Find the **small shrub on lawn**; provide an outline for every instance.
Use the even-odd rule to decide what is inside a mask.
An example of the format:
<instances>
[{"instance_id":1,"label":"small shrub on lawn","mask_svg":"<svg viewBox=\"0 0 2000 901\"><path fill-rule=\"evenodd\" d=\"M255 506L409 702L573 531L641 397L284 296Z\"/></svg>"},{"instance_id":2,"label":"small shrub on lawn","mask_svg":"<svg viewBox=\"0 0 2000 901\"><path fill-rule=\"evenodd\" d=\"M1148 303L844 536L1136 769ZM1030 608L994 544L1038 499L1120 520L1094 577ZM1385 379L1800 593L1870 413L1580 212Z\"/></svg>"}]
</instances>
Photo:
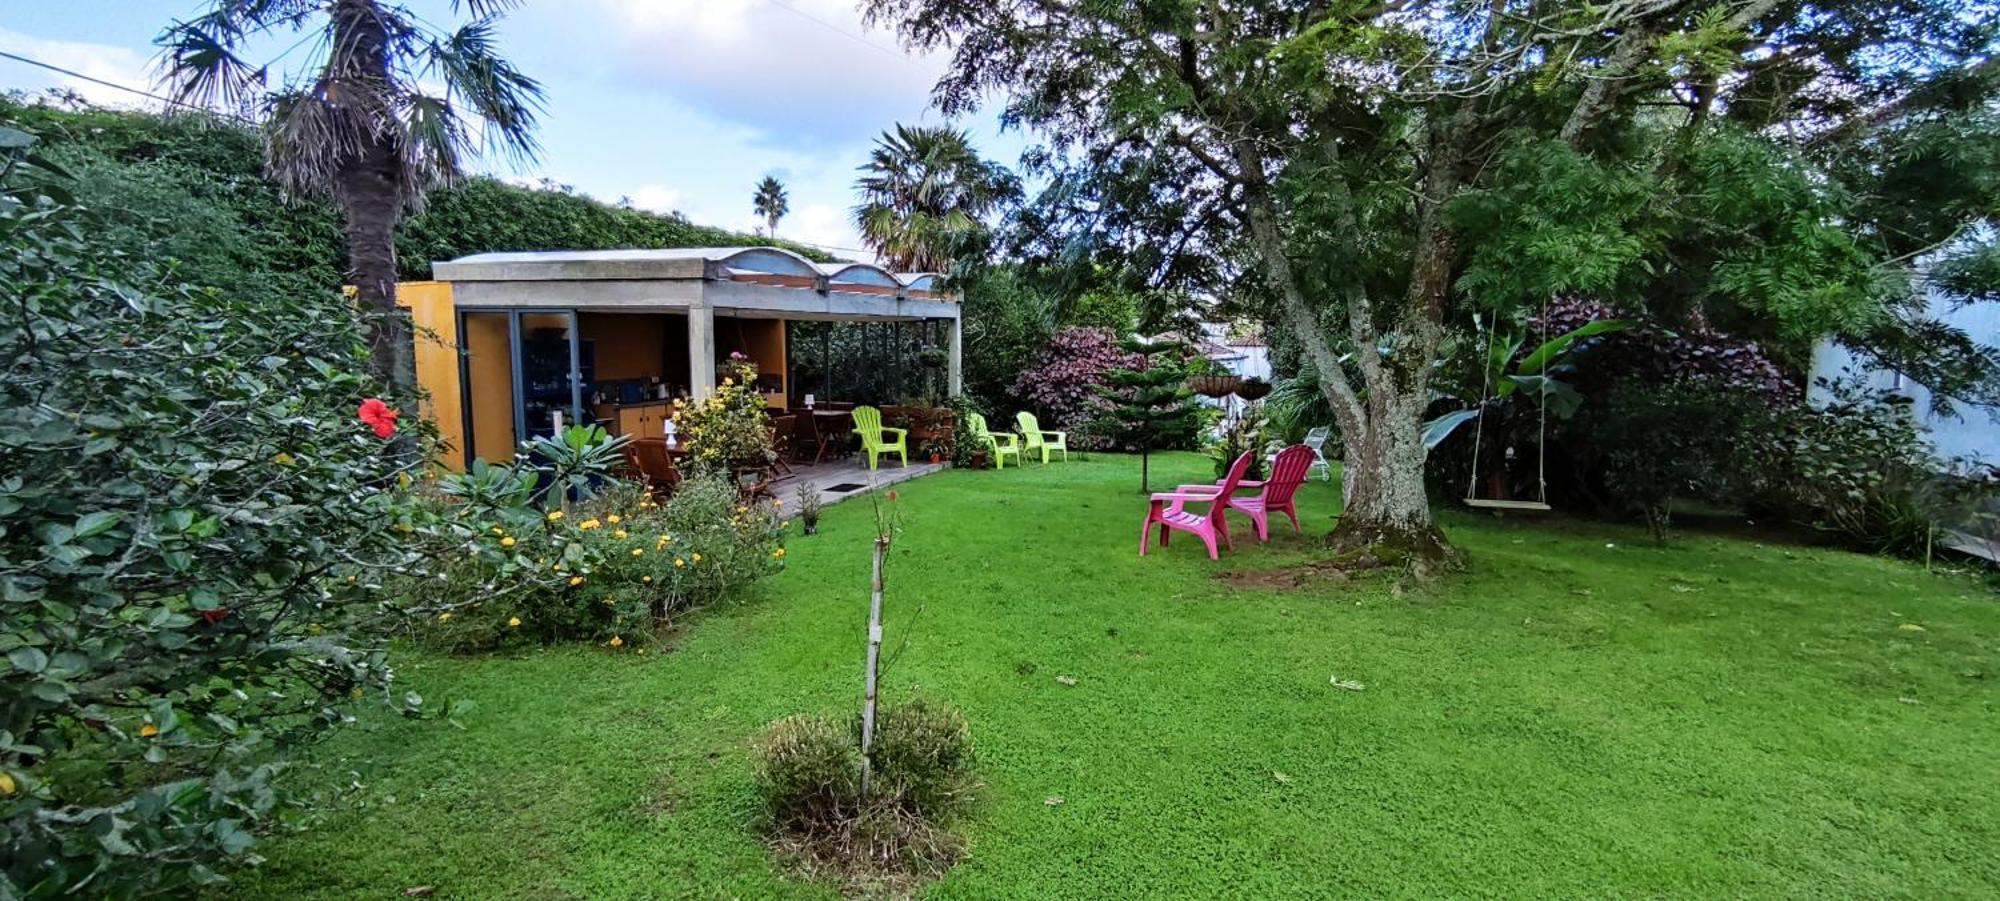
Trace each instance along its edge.
<instances>
[{"instance_id":1,"label":"small shrub on lawn","mask_svg":"<svg viewBox=\"0 0 2000 901\"><path fill-rule=\"evenodd\" d=\"M756 777L774 842L808 869L850 877L936 876L963 854L964 841L947 828L968 807L977 786L972 774L975 757L966 720L957 709L920 697L882 712L869 756L871 785L865 797L861 790L860 719L823 714L799 714L775 722L756 745Z\"/></svg>"},{"instance_id":2,"label":"small shrub on lawn","mask_svg":"<svg viewBox=\"0 0 2000 901\"><path fill-rule=\"evenodd\" d=\"M623 647L640 644L677 613L718 599L783 568L783 525L768 507L745 504L723 475L690 477L665 504L655 504L635 485L615 481L564 512L467 503L457 504L442 517L450 524L433 535L439 567L425 578L404 585L425 637L457 649L481 649L509 644L585 640ZM511 484L507 478L470 473L464 478ZM514 497L514 488L484 494Z\"/></svg>"}]
</instances>

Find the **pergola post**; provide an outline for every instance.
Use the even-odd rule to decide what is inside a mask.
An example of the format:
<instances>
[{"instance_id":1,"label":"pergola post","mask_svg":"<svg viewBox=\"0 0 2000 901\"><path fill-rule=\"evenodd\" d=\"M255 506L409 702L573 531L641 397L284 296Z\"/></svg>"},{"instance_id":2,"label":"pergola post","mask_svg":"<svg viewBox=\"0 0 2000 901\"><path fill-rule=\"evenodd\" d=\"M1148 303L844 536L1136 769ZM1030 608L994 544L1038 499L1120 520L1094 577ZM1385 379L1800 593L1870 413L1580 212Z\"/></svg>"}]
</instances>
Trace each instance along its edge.
<instances>
[{"instance_id":1,"label":"pergola post","mask_svg":"<svg viewBox=\"0 0 2000 901\"><path fill-rule=\"evenodd\" d=\"M694 400L703 400L712 395L715 387L715 331L713 309L705 303L698 303L688 308L688 345L690 365L690 394Z\"/></svg>"},{"instance_id":2,"label":"pergola post","mask_svg":"<svg viewBox=\"0 0 2000 901\"><path fill-rule=\"evenodd\" d=\"M961 326L962 320L955 316L948 320L948 343L947 392L949 397L958 397L962 395L963 385L962 330Z\"/></svg>"}]
</instances>

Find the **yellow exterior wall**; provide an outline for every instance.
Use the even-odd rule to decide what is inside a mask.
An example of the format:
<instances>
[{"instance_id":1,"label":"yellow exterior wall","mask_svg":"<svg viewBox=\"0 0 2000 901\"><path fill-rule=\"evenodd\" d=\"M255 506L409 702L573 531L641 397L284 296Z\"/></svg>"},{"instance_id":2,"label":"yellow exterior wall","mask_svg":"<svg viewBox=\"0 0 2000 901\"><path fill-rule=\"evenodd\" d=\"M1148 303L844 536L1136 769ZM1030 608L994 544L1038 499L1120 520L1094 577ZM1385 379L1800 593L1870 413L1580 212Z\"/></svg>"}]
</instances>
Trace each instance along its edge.
<instances>
[{"instance_id":1,"label":"yellow exterior wall","mask_svg":"<svg viewBox=\"0 0 2000 901\"><path fill-rule=\"evenodd\" d=\"M466 313L466 360L471 386L467 395L472 417L472 456L494 462L508 462L513 459L517 443L514 430L514 404L508 318L506 313Z\"/></svg>"},{"instance_id":2,"label":"yellow exterior wall","mask_svg":"<svg viewBox=\"0 0 2000 901\"><path fill-rule=\"evenodd\" d=\"M449 469L462 470L466 462L462 447L463 425L456 323L451 285L445 281L400 282L397 288L397 305L409 310L415 330L415 366L418 383L426 394L420 413L427 420L435 424L442 442L437 462Z\"/></svg>"},{"instance_id":3,"label":"yellow exterior wall","mask_svg":"<svg viewBox=\"0 0 2000 901\"><path fill-rule=\"evenodd\" d=\"M779 391L765 393L768 406L782 408L787 405L788 374L786 367L786 321L781 319L765 319L739 318L726 328L719 325L716 331L733 342L740 342L741 350L757 367L760 374L778 376L782 386Z\"/></svg>"}]
</instances>

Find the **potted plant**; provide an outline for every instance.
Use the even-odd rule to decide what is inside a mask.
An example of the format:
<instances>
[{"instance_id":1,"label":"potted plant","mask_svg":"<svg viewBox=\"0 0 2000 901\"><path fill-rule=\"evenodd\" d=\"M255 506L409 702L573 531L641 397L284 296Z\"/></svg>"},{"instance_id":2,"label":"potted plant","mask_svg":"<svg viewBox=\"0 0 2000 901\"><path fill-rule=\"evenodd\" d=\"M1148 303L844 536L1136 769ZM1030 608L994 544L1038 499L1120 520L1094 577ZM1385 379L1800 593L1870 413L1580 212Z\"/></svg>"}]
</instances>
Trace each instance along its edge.
<instances>
[{"instance_id":1,"label":"potted plant","mask_svg":"<svg viewBox=\"0 0 2000 901\"><path fill-rule=\"evenodd\" d=\"M947 450L945 442L936 438L931 438L924 441L921 446L921 453L927 455L931 464L938 464L942 462Z\"/></svg>"},{"instance_id":2,"label":"potted plant","mask_svg":"<svg viewBox=\"0 0 2000 901\"><path fill-rule=\"evenodd\" d=\"M931 369L944 369L948 362L948 355L946 351L940 348L931 347L920 350L917 355L917 359L920 364Z\"/></svg>"}]
</instances>

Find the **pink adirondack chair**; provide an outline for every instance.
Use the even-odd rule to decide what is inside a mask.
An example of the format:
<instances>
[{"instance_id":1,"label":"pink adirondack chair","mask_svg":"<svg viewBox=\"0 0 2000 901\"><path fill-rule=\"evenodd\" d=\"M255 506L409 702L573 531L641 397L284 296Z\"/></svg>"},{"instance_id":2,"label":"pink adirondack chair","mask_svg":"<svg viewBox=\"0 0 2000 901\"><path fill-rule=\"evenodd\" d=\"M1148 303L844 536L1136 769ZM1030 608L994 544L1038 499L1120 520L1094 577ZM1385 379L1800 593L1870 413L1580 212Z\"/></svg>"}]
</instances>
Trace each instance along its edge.
<instances>
[{"instance_id":1,"label":"pink adirondack chair","mask_svg":"<svg viewBox=\"0 0 2000 901\"><path fill-rule=\"evenodd\" d=\"M1224 516L1233 493L1252 460L1254 452L1246 452L1233 463L1226 478L1216 485L1202 486L1204 490L1195 492L1179 491L1152 494L1146 519L1142 526L1140 557L1147 555L1152 527L1157 523L1160 527L1159 541L1163 548L1168 546L1170 533L1175 530L1192 533L1203 541L1212 560L1219 559L1217 541L1219 537L1223 547L1233 549ZM1187 511L1184 506L1190 503L1208 504L1208 510L1200 513Z\"/></svg>"},{"instance_id":2,"label":"pink adirondack chair","mask_svg":"<svg viewBox=\"0 0 2000 901\"><path fill-rule=\"evenodd\" d=\"M1295 506L1295 496L1299 487L1305 482L1316 462L1316 455L1310 446L1301 444L1284 448L1273 458L1270 477L1262 481L1238 480L1237 490L1256 489L1256 494L1232 494L1225 503L1226 508L1236 510L1252 518L1259 542L1268 540L1270 513L1281 512L1290 519L1296 532L1302 531ZM1177 492L1215 496L1221 489L1221 483L1203 485L1182 485Z\"/></svg>"}]
</instances>

